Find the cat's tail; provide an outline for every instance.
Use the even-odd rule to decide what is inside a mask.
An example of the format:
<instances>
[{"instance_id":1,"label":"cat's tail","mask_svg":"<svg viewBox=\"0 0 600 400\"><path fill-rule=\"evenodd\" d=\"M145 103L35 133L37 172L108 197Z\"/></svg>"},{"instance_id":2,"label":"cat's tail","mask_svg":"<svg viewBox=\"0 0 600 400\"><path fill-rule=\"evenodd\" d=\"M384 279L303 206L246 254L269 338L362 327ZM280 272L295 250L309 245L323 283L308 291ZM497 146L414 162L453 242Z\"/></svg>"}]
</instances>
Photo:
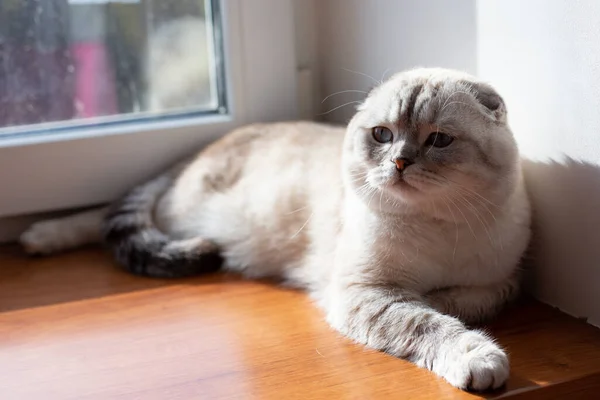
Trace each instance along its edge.
<instances>
[{"instance_id":1,"label":"cat's tail","mask_svg":"<svg viewBox=\"0 0 600 400\"><path fill-rule=\"evenodd\" d=\"M164 278L181 277L216 271L220 268L222 261L216 245L202 238L195 238L183 240L174 240L157 228L154 222L154 211L157 201L164 192L173 184L174 173L168 173L134 189L109 210L104 222L103 231L105 241L114 254L116 259L126 270L139 275Z\"/></svg>"}]
</instances>

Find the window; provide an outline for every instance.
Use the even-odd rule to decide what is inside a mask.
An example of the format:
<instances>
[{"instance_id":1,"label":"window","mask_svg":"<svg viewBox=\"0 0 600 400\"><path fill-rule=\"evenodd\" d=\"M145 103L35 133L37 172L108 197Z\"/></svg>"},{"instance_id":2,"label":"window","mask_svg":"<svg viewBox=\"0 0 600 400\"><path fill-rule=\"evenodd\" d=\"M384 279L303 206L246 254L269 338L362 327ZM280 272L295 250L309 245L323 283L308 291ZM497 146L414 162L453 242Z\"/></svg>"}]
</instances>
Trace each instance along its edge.
<instances>
[{"instance_id":1,"label":"window","mask_svg":"<svg viewBox=\"0 0 600 400\"><path fill-rule=\"evenodd\" d=\"M0 78L0 134L19 134L69 128L86 123L104 124L157 116L170 116L193 112L200 113L225 112L222 47L219 39L221 30L218 1L199 0L4 0L0 4L0 52L2 63Z\"/></svg>"},{"instance_id":2,"label":"window","mask_svg":"<svg viewBox=\"0 0 600 400\"><path fill-rule=\"evenodd\" d=\"M1 219L40 212L101 204L114 199L133 186L155 175L182 158L196 152L201 146L241 124L296 118L297 112L293 0L0 0L0 181L0 238L4 224ZM166 49L168 53L179 49L173 43L179 43L193 70L208 69L208 80L200 81L168 72L170 67L181 67L171 56L161 57L151 49ZM155 80L151 75L152 57L167 61L167 66L158 66ZM173 98L168 90L172 88L179 88ZM203 35L200 21L204 21L206 31ZM171 46L160 45L162 39Z\"/></svg>"}]
</instances>

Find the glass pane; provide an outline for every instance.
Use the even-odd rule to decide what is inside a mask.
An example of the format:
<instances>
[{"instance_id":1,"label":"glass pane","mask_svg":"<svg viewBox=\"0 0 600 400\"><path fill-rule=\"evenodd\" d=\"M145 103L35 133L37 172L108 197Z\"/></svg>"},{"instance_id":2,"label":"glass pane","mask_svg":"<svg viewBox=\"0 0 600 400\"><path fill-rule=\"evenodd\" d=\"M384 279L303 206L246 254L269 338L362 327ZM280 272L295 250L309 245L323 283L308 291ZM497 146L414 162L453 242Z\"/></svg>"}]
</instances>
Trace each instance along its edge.
<instances>
[{"instance_id":1,"label":"glass pane","mask_svg":"<svg viewBox=\"0 0 600 400\"><path fill-rule=\"evenodd\" d=\"M222 104L220 56L217 51L221 48L214 38L218 36L217 0L0 0L0 134L8 132L5 128L61 121L58 126L65 126L65 121L101 122L186 112L217 111Z\"/></svg>"}]
</instances>

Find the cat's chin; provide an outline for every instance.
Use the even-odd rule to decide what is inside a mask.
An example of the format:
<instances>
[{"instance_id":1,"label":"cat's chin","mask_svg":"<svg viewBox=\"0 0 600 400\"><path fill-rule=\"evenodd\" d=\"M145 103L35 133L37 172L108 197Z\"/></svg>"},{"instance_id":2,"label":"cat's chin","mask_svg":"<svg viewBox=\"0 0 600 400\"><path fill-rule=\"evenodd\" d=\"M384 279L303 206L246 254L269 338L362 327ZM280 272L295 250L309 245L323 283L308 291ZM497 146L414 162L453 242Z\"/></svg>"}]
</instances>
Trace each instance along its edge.
<instances>
[{"instance_id":1,"label":"cat's chin","mask_svg":"<svg viewBox=\"0 0 600 400\"><path fill-rule=\"evenodd\" d=\"M436 196L432 191L430 187L416 183L401 178L388 185L387 184L385 189L389 196L397 199L408 205L414 204L419 205L423 204L423 202Z\"/></svg>"},{"instance_id":2,"label":"cat's chin","mask_svg":"<svg viewBox=\"0 0 600 400\"><path fill-rule=\"evenodd\" d=\"M390 184L386 185L386 189L391 192L392 195L396 197L400 197L404 199L408 199L412 198L416 196L422 195L422 191L415 185L402 177L395 178Z\"/></svg>"},{"instance_id":3,"label":"cat's chin","mask_svg":"<svg viewBox=\"0 0 600 400\"><path fill-rule=\"evenodd\" d=\"M424 193L419 189L405 180L403 179L399 179L390 184L384 186L386 187L379 189L385 191L389 197L396 199L406 204L409 204L413 202L417 201L423 197Z\"/></svg>"}]
</instances>

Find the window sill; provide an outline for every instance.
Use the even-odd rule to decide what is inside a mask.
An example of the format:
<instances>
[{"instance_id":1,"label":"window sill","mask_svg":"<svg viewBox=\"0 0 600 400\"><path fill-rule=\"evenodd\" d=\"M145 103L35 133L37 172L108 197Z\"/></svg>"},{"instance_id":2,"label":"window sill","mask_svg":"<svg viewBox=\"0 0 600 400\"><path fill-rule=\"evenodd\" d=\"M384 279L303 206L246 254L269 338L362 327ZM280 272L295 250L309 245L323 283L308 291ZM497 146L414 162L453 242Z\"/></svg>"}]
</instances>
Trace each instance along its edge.
<instances>
[{"instance_id":1,"label":"window sill","mask_svg":"<svg viewBox=\"0 0 600 400\"><path fill-rule=\"evenodd\" d=\"M512 369L510 381L504 391L485 396L461 392L430 373L404 361L359 346L341 337L327 326L321 313L303 293L263 283L243 281L233 276L215 275L176 281L165 281L135 277L117 269L107 254L95 248L39 259L26 258L16 246L0 247L0 322L5 340L1 342L3 395L12 398L64 398L78 397L84 392L89 399L135 397L172 398L192 398L200 393L207 398L247 397L252 398L358 398L469 399L495 396L514 399L593 398L600 388L600 330L539 303L527 301L506 312L489 328L511 355Z\"/></svg>"}]
</instances>

